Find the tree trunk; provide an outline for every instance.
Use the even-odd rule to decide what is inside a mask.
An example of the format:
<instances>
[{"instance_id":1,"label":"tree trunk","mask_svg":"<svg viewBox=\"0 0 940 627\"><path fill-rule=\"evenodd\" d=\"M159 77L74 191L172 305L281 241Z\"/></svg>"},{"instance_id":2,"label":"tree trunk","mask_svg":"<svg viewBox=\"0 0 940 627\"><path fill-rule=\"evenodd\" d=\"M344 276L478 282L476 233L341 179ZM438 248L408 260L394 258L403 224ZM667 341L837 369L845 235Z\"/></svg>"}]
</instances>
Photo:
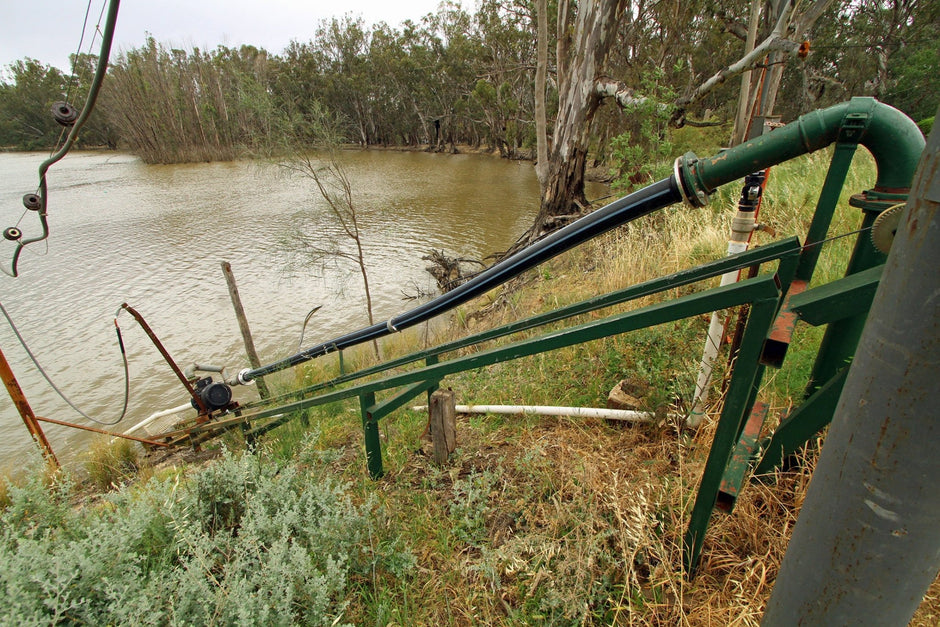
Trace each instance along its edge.
<instances>
[{"instance_id":1,"label":"tree trunk","mask_svg":"<svg viewBox=\"0 0 940 627\"><path fill-rule=\"evenodd\" d=\"M536 174L539 182L541 197L545 196L548 171L548 148L546 102L546 80L548 61L548 29L547 0L538 0L536 9L537 13L537 63L535 77L535 91L534 98L537 147L537 157L535 167Z\"/></svg>"},{"instance_id":2,"label":"tree trunk","mask_svg":"<svg viewBox=\"0 0 940 627\"><path fill-rule=\"evenodd\" d=\"M542 191L540 210L531 237L537 237L552 217L577 212L588 204L584 194L584 175L589 142L591 121L601 101L594 87L595 81L601 74L617 29L618 18L623 12L627 0L581 0L574 26L573 46L559 44L558 51L567 50L567 59L558 58L559 111L556 117L547 175ZM560 23L559 32L565 31Z\"/></svg>"}]
</instances>

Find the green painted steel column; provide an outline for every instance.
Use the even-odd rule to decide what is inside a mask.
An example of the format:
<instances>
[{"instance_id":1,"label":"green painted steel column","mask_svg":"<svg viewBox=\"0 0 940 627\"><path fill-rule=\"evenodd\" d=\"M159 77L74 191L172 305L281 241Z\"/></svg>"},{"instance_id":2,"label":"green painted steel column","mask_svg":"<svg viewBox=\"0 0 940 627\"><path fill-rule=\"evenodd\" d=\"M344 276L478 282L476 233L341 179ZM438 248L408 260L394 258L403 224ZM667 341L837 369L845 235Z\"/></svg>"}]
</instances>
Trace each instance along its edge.
<instances>
[{"instance_id":1,"label":"green painted steel column","mask_svg":"<svg viewBox=\"0 0 940 627\"><path fill-rule=\"evenodd\" d=\"M381 455L381 446L379 434L378 421L372 414L372 408L376 403L375 392L367 392L360 395L359 399L363 425L367 465L370 476L374 479L380 478L384 473Z\"/></svg>"},{"instance_id":2,"label":"green painted steel column","mask_svg":"<svg viewBox=\"0 0 940 627\"><path fill-rule=\"evenodd\" d=\"M907 625L940 568L940 492L935 484L940 468L937 444L940 439L940 385L936 384L940 360L940 166L940 129L935 128L895 239L858 348L834 416L832 424L763 619L763 625Z\"/></svg>"},{"instance_id":3,"label":"green painted steel column","mask_svg":"<svg viewBox=\"0 0 940 627\"><path fill-rule=\"evenodd\" d=\"M828 236L829 229L841 194L848 171L857 148L857 143L840 143L836 144L833 156L808 230L795 277L808 282L811 280L821 252L821 244Z\"/></svg>"},{"instance_id":4,"label":"green painted steel column","mask_svg":"<svg viewBox=\"0 0 940 627\"><path fill-rule=\"evenodd\" d=\"M755 385L759 384L759 376L763 370L757 363L764 342L774 318L779 302L779 298L763 299L752 304L735 368L696 497L687 531L683 541L683 561L687 573L694 573L702 548L705 532L708 526L721 484L722 478L743 427Z\"/></svg>"},{"instance_id":5,"label":"green painted steel column","mask_svg":"<svg viewBox=\"0 0 940 627\"><path fill-rule=\"evenodd\" d=\"M868 316L867 309L853 316L831 323L824 334L804 397L808 398L846 366L854 357L861 334ZM878 214L873 211L865 211L861 227L863 231L858 238L848 266L846 276L883 264L887 257L873 247L869 230Z\"/></svg>"}]
</instances>

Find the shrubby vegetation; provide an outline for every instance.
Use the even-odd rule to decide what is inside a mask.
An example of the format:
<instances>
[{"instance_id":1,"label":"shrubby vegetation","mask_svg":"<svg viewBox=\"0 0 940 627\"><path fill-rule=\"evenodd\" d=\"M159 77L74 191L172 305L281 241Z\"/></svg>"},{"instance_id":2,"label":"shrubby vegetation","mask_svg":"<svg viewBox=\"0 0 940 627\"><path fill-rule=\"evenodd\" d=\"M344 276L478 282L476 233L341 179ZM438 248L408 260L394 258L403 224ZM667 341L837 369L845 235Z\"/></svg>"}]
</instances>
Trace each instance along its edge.
<instances>
[{"instance_id":1,"label":"shrubby vegetation","mask_svg":"<svg viewBox=\"0 0 940 627\"><path fill-rule=\"evenodd\" d=\"M0 516L0 615L4 624L288 624L335 625L342 622L351 579L372 577L376 570L392 569L398 576L409 569L412 558L404 551L379 552L382 530L375 527L370 502L355 505L345 486L332 478L303 476L295 466L264 463L258 456L225 454L216 463L188 478L177 472L106 495L100 502L75 510L70 502L72 484L62 475L46 486L40 473L29 474L24 484L7 486L6 506Z\"/></svg>"}]
</instances>

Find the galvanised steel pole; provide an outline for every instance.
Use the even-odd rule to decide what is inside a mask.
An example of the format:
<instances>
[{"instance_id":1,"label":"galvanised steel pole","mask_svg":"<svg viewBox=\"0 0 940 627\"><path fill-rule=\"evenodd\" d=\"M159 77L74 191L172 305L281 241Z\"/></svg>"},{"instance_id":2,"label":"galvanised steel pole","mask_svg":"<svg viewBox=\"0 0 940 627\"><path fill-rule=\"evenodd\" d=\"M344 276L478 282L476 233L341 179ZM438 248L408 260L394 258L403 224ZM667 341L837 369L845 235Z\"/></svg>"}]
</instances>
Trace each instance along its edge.
<instances>
[{"instance_id":1,"label":"galvanised steel pole","mask_svg":"<svg viewBox=\"0 0 940 627\"><path fill-rule=\"evenodd\" d=\"M940 130L934 128L914 179L908 206L902 219L827 438L762 622L763 626L792 625L907 625L940 568L940 492L935 481L940 471L940 382L940 136Z\"/></svg>"}]
</instances>

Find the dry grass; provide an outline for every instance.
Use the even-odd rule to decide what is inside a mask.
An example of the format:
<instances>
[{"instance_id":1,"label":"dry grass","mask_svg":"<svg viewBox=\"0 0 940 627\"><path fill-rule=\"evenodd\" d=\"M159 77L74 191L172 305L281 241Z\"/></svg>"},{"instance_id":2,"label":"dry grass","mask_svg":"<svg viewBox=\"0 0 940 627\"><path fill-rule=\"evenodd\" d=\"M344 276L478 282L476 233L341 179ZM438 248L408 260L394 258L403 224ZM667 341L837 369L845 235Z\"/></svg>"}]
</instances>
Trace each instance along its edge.
<instances>
[{"instance_id":1,"label":"dry grass","mask_svg":"<svg viewBox=\"0 0 940 627\"><path fill-rule=\"evenodd\" d=\"M773 483L747 485L732 515L714 514L696 577L690 580L683 575L680 545L714 427L706 426L693 436L667 424L628 426L601 421L559 418L459 416L458 447L447 468L436 468L419 440L425 418L401 411L383 422L387 476L376 484L362 477L361 437L354 425L313 446L332 472L348 477L364 498L375 498L375 510L389 534L408 546L417 560L413 574L405 580L378 572L374 580L360 582L370 594L354 594L347 618L356 623L438 625L582 624L587 625L759 625L815 464L815 456L806 454L802 468L778 475ZM934 625L938 614L940 583L935 583L911 624Z\"/></svg>"},{"instance_id":2,"label":"dry grass","mask_svg":"<svg viewBox=\"0 0 940 627\"><path fill-rule=\"evenodd\" d=\"M351 616L362 623L393 615L395 624L494 624L759 625L815 465L815 454L807 454L798 470L778 474L773 482L746 485L732 515L714 514L707 534L697 576L689 581L682 572L681 541L715 427L713 420L693 435L668 423L630 428L596 421L524 417L461 417L458 429L458 448L448 469L438 470L420 450L421 421L396 415L382 422L389 476L377 486L388 525L414 547L418 573L408 583L383 581L392 615L381 614L372 603L354 604ZM724 252L734 198L727 192L705 210L672 209L616 231L540 267L455 316L455 336L475 332L717 258ZM460 403L603 404L606 389L644 365L661 370L660 384L679 381L669 401L681 411L686 377L694 371L701 346L683 341L686 327L666 327L643 337L615 338L454 377L444 384L456 388ZM795 179L818 190L827 156L821 153L776 169L762 219L783 234L804 236L815 201ZM799 364L779 375L770 371L762 396L778 414L801 398L804 374ZM852 237L826 246L817 275L822 283L840 275ZM935 625L940 614L940 579L930 589L911 624ZM831 228L833 235L856 229L860 214L842 203ZM873 168L864 156L850 174L846 195L864 188ZM357 436L350 435L347 452L336 457L340 465L362 463ZM648 305L649 298L619 309ZM720 397L709 410L715 418ZM808 333L806 344L819 339Z\"/></svg>"},{"instance_id":3,"label":"dry grass","mask_svg":"<svg viewBox=\"0 0 940 627\"><path fill-rule=\"evenodd\" d=\"M118 487L136 477L139 469L138 452L133 443L127 440L121 439L116 440L112 443L105 437L94 442L86 453L84 466L91 484L97 489L105 491Z\"/></svg>"}]
</instances>

